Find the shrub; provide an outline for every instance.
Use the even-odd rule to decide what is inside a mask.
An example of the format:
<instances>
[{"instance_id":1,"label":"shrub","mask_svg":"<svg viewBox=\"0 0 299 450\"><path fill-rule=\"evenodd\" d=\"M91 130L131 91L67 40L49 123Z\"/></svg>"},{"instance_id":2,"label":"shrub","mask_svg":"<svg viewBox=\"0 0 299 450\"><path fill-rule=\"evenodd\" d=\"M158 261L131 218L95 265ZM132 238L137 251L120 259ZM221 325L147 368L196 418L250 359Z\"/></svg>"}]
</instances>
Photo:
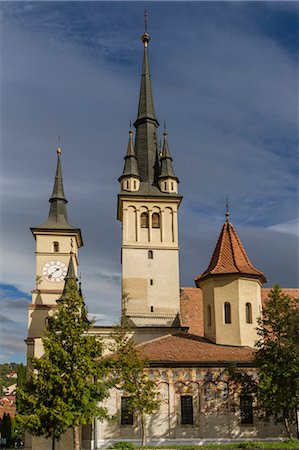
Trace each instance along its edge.
<instances>
[{"instance_id":1,"label":"shrub","mask_svg":"<svg viewBox=\"0 0 299 450\"><path fill-rule=\"evenodd\" d=\"M120 441L115 443L110 446L109 445L109 449L127 450L131 450L135 449L135 447L133 443L124 441Z\"/></svg>"},{"instance_id":2,"label":"shrub","mask_svg":"<svg viewBox=\"0 0 299 450\"><path fill-rule=\"evenodd\" d=\"M240 443L238 447L238 448L242 448L246 449L249 448L254 449L258 449L265 448L263 442L259 442L248 441L241 443Z\"/></svg>"}]
</instances>

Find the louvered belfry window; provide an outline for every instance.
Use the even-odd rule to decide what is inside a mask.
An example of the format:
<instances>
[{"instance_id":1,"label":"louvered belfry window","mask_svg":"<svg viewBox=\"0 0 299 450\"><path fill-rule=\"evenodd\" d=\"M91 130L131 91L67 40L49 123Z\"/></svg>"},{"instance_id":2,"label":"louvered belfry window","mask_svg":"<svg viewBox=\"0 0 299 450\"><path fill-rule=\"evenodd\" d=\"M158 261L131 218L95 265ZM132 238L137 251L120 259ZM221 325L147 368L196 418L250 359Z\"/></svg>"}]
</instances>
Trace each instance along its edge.
<instances>
[{"instance_id":1,"label":"louvered belfry window","mask_svg":"<svg viewBox=\"0 0 299 450\"><path fill-rule=\"evenodd\" d=\"M152 216L152 228L160 228L160 214L158 213L153 213Z\"/></svg>"},{"instance_id":2,"label":"louvered belfry window","mask_svg":"<svg viewBox=\"0 0 299 450\"><path fill-rule=\"evenodd\" d=\"M129 406L129 397L121 397L121 425L133 425L133 415L131 411L130 413Z\"/></svg>"},{"instance_id":3,"label":"louvered belfry window","mask_svg":"<svg viewBox=\"0 0 299 450\"><path fill-rule=\"evenodd\" d=\"M193 425L193 397L190 395L185 395L180 397L181 401L181 424L184 425Z\"/></svg>"},{"instance_id":4,"label":"louvered belfry window","mask_svg":"<svg viewBox=\"0 0 299 450\"><path fill-rule=\"evenodd\" d=\"M140 222L141 228L148 228L149 226L149 222L148 213L144 212L141 215L141 224Z\"/></svg>"}]
</instances>

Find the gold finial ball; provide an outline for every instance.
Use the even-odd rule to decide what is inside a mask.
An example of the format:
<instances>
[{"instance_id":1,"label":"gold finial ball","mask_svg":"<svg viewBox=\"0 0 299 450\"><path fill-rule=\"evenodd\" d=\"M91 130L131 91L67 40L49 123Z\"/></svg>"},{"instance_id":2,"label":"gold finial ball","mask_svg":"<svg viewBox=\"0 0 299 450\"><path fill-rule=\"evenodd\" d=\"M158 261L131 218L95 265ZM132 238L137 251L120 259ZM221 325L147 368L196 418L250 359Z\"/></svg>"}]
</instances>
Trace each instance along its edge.
<instances>
[{"instance_id":1,"label":"gold finial ball","mask_svg":"<svg viewBox=\"0 0 299 450\"><path fill-rule=\"evenodd\" d=\"M56 151L57 155L60 156L62 152L61 148L59 146Z\"/></svg>"},{"instance_id":2,"label":"gold finial ball","mask_svg":"<svg viewBox=\"0 0 299 450\"><path fill-rule=\"evenodd\" d=\"M145 46L147 46L147 45L150 40L150 36L146 31L141 37L141 39Z\"/></svg>"}]
</instances>

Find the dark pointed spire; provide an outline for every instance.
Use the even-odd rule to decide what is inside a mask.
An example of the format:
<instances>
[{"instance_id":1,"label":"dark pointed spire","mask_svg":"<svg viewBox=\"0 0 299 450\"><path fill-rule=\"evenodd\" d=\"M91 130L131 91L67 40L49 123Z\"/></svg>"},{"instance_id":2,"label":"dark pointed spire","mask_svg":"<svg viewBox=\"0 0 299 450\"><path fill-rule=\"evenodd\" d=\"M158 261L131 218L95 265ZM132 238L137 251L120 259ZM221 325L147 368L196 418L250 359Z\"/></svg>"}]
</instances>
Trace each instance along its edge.
<instances>
[{"instance_id":1,"label":"dark pointed spire","mask_svg":"<svg viewBox=\"0 0 299 450\"><path fill-rule=\"evenodd\" d=\"M150 40L150 36L147 31L147 12L145 23L146 29L141 38L144 48L141 79L139 100L137 118L134 124L136 130L135 147L135 151L138 163L139 173L145 189L150 190L151 186L155 185L158 177L156 161L156 156L158 149L158 143L156 131L159 124L156 118L155 114L148 57L148 44Z\"/></svg>"},{"instance_id":2,"label":"dark pointed spire","mask_svg":"<svg viewBox=\"0 0 299 450\"><path fill-rule=\"evenodd\" d=\"M73 228L68 222L66 206L67 202L64 192L61 165L61 149L59 146L56 151L57 155L57 164L54 183L52 194L51 198L49 200L50 204L50 208L48 218L46 222L42 224L39 228Z\"/></svg>"},{"instance_id":3,"label":"dark pointed spire","mask_svg":"<svg viewBox=\"0 0 299 450\"><path fill-rule=\"evenodd\" d=\"M69 280L73 280L77 281L77 279L74 266L73 259L73 253L71 253L70 256L70 260L69 262L67 274L65 278L65 281Z\"/></svg>"},{"instance_id":4,"label":"dark pointed spire","mask_svg":"<svg viewBox=\"0 0 299 450\"><path fill-rule=\"evenodd\" d=\"M166 125L164 121L163 145L160 159L161 165L160 175L159 177L160 179L167 178L172 178L178 181L178 180L174 173L172 165L172 158L170 155L167 138Z\"/></svg>"},{"instance_id":5,"label":"dark pointed spire","mask_svg":"<svg viewBox=\"0 0 299 450\"><path fill-rule=\"evenodd\" d=\"M133 133L131 125L131 121L130 123L129 138L126 155L125 156L125 161L123 173L119 180L120 181L125 177L130 177L132 176L140 178L139 174L138 165L135 153L133 139Z\"/></svg>"}]
</instances>

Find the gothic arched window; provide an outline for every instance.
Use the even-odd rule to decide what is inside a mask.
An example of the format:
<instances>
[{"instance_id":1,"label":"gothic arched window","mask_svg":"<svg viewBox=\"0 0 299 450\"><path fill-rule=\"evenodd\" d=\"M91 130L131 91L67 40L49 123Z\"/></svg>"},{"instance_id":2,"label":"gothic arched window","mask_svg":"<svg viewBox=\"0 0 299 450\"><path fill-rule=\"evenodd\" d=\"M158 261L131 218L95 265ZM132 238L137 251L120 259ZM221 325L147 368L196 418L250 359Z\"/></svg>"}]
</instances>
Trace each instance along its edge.
<instances>
[{"instance_id":1,"label":"gothic arched window","mask_svg":"<svg viewBox=\"0 0 299 450\"><path fill-rule=\"evenodd\" d=\"M229 302L225 302L224 307L224 320L226 324L230 324L231 322L231 304Z\"/></svg>"},{"instance_id":2,"label":"gothic arched window","mask_svg":"<svg viewBox=\"0 0 299 450\"><path fill-rule=\"evenodd\" d=\"M56 240L54 243L53 241L53 251L56 252L54 253L59 252L59 244Z\"/></svg>"},{"instance_id":3,"label":"gothic arched window","mask_svg":"<svg viewBox=\"0 0 299 450\"><path fill-rule=\"evenodd\" d=\"M152 216L152 228L160 228L160 214L158 213L153 213Z\"/></svg>"},{"instance_id":4,"label":"gothic arched window","mask_svg":"<svg viewBox=\"0 0 299 450\"><path fill-rule=\"evenodd\" d=\"M247 302L246 305L246 323L251 324L252 322L252 307L251 303Z\"/></svg>"},{"instance_id":5,"label":"gothic arched window","mask_svg":"<svg viewBox=\"0 0 299 450\"><path fill-rule=\"evenodd\" d=\"M141 228L148 228L149 226L149 220L148 213L144 212L141 215L141 224L140 222Z\"/></svg>"},{"instance_id":6,"label":"gothic arched window","mask_svg":"<svg viewBox=\"0 0 299 450\"><path fill-rule=\"evenodd\" d=\"M148 259L153 259L153 252L154 251L150 250L148 252Z\"/></svg>"}]
</instances>

